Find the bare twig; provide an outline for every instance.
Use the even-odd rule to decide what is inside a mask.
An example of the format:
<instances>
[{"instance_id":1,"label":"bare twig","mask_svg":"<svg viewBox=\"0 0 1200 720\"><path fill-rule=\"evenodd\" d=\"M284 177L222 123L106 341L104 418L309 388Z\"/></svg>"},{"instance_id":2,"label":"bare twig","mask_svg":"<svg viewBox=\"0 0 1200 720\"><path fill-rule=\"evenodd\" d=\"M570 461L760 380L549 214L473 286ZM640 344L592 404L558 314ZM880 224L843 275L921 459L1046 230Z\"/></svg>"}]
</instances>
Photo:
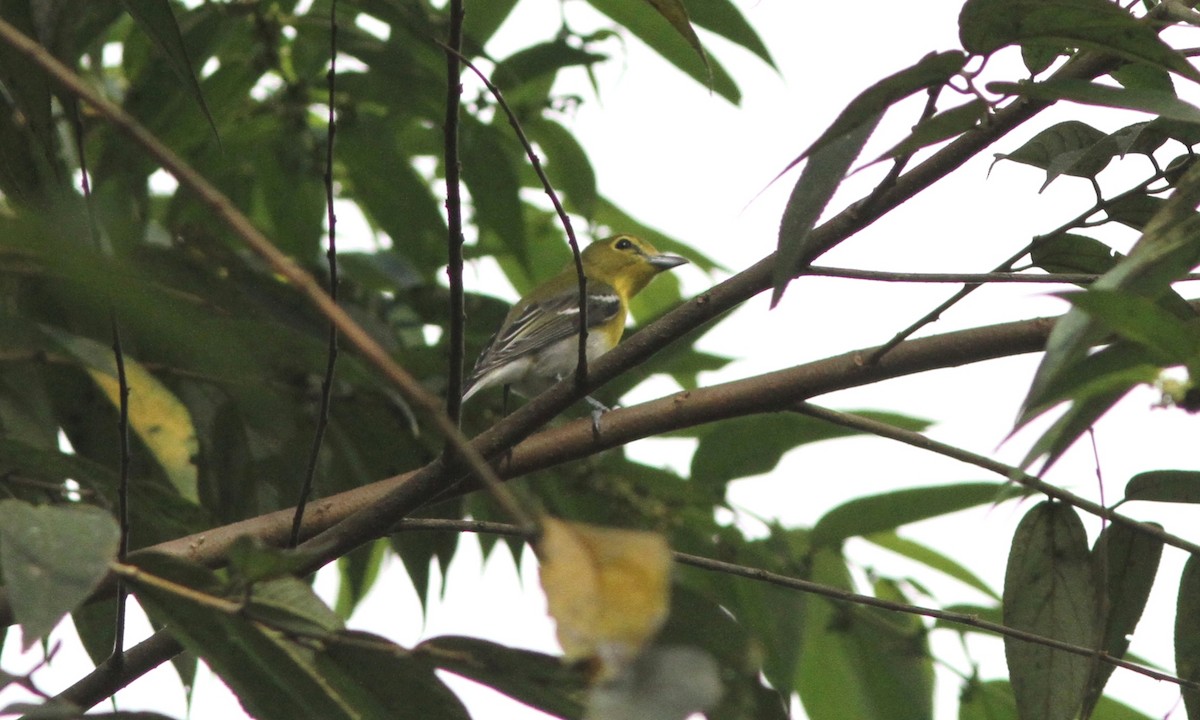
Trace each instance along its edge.
<instances>
[{"instance_id":1,"label":"bare twig","mask_svg":"<svg viewBox=\"0 0 1200 720\"><path fill-rule=\"evenodd\" d=\"M328 101L325 183L329 242L326 255L329 269L329 298L335 305L338 300L339 275L338 275L333 173L334 147L337 126L335 109L336 95L336 70L338 25L336 16L337 10L337 0L330 0L330 66L327 73ZM337 359L339 352L337 327L330 322L327 345L327 361L321 387L321 394L316 426L299 498L295 510L289 547L294 547L298 544L305 511L312 490L324 435L328 425L331 399Z\"/></svg>"},{"instance_id":2,"label":"bare twig","mask_svg":"<svg viewBox=\"0 0 1200 720\"><path fill-rule=\"evenodd\" d=\"M456 423L460 420L465 348L465 317L463 271L463 236L461 186L461 162L459 149L459 115L462 95L460 50L462 43L464 10L462 0L452 0L448 3L449 23L446 57L446 101L443 144L446 190L449 306L448 310L449 322L446 412Z\"/></svg>"},{"instance_id":3,"label":"bare twig","mask_svg":"<svg viewBox=\"0 0 1200 720\"><path fill-rule=\"evenodd\" d=\"M443 46L448 52L453 53L483 82L504 112L518 139L524 148L532 166L552 204L562 224L572 251L577 276L580 328L577 349L577 367L575 379L576 386L582 388L587 381L588 365L587 353L588 321L587 294L587 279L582 265L581 252L569 217L543 169L540 161L517 118L498 87L467 58L455 49Z\"/></svg>"},{"instance_id":4,"label":"bare twig","mask_svg":"<svg viewBox=\"0 0 1200 720\"><path fill-rule=\"evenodd\" d=\"M119 530L118 559L123 562L129 552L129 538L131 529L129 515L129 478L131 462L129 435L129 390L119 324L115 308L109 299L110 334L118 387L118 438L120 465L117 493L118 499L117 517ZM72 122L90 237L93 245L98 253L104 249L94 208L81 119L77 102L71 102ZM124 642L127 614L128 593L122 582L118 581L114 641L110 662L118 667L123 661Z\"/></svg>"},{"instance_id":5,"label":"bare twig","mask_svg":"<svg viewBox=\"0 0 1200 720\"><path fill-rule=\"evenodd\" d=\"M810 266L802 272L807 275L886 282L911 283L959 283L977 285L992 283L1061 284L1083 285L1093 283L1102 276L1096 274L1076 273L1058 273L1032 274L1020 272L960 273L934 273L882 271L824 266ZM1192 274L1181 279L1187 281L1200 280L1200 275Z\"/></svg>"}]
</instances>

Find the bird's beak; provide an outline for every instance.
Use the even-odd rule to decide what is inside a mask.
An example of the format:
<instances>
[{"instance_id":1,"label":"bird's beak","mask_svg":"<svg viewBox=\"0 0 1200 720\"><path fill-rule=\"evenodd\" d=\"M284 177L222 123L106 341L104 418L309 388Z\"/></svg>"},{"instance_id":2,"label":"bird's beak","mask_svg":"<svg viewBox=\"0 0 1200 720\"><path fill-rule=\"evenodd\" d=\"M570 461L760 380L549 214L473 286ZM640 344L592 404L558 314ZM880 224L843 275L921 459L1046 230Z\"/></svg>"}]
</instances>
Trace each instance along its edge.
<instances>
[{"instance_id":1,"label":"bird's beak","mask_svg":"<svg viewBox=\"0 0 1200 720\"><path fill-rule=\"evenodd\" d=\"M670 269L690 262L681 256L666 254L659 254L647 259L650 264L661 271Z\"/></svg>"}]
</instances>

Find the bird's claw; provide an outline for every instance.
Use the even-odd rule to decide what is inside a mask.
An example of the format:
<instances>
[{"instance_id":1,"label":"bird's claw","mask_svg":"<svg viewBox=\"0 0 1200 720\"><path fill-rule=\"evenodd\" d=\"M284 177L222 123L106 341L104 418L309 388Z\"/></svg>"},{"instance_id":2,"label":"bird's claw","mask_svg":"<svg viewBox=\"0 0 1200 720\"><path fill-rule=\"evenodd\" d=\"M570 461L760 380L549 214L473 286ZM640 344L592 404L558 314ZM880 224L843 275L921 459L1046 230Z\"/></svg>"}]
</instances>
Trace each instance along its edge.
<instances>
[{"instance_id":1,"label":"bird's claw","mask_svg":"<svg viewBox=\"0 0 1200 720\"><path fill-rule=\"evenodd\" d=\"M591 407L591 416L593 433L594 437L599 438L601 433L601 429L600 425L602 415L611 409L601 402L590 396L586 396L585 399Z\"/></svg>"}]
</instances>

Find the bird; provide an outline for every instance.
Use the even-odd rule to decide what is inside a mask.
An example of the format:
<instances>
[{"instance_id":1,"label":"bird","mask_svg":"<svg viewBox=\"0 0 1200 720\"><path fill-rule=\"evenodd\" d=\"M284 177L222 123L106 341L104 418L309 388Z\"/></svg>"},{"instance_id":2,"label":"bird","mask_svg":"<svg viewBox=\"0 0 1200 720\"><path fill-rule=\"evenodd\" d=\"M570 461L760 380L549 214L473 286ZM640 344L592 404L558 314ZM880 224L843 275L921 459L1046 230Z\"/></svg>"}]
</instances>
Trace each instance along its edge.
<instances>
[{"instance_id":1,"label":"bird","mask_svg":"<svg viewBox=\"0 0 1200 720\"><path fill-rule=\"evenodd\" d=\"M463 388L463 403L487 387L507 386L524 397L534 397L574 371L578 362L578 340L580 321L578 274L574 263L570 263L557 274L536 287L515 304L481 353ZM624 333L630 299L642 290L660 273L687 263L684 257L660 252L649 242L628 234L620 234L589 244L581 253L581 261L587 282L586 306L588 331L586 355L589 363L616 346ZM608 408L589 397L594 409L593 426L598 433L598 415Z\"/></svg>"}]
</instances>

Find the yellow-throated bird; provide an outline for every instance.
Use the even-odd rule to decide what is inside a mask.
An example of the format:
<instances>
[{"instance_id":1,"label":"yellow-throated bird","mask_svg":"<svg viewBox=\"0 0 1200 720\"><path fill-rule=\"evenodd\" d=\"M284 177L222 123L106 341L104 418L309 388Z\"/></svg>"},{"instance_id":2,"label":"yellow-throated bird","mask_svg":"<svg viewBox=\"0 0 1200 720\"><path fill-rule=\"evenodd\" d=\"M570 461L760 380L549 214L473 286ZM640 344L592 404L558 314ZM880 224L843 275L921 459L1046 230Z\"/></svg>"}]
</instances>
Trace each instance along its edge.
<instances>
[{"instance_id":1,"label":"yellow-throated bird","mask_svg":"<svg viewBox=\"0 0 1200 720\"><path fill-rule=\"evenodd\" d=\"M464 402L482 389L493 386L509 386L523 396L532 397L575 371L578 360L579 309L578 275L573 262L558 274L539 285L514 305L482 353L464 387ZM591 244L582 251L581 260L587 282L587 357L590 362L614 347L623 335L628 314L629 300L644 288L659 273L688 262L682 257L659 252L649 243L631 235L621 234ZM603 407L590 398L594 406Z\"/></svg>"}]
</instances>

